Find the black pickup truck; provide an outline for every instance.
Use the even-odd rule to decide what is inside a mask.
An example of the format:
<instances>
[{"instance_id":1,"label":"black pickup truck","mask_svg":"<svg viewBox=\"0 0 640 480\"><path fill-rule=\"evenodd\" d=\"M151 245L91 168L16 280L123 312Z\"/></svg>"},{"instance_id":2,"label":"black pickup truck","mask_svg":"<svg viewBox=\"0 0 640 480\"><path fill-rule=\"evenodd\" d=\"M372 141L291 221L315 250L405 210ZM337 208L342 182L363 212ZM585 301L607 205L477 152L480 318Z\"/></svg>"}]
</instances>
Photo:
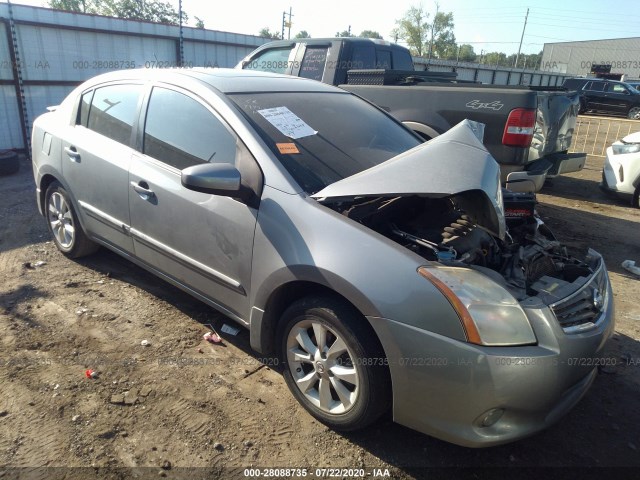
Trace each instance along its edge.
<instances>
[{"instance_id":1,"label":"black pickup truck","mask_svg":"<svg viewBox=\"0 0 640 480\"><path fill-rule=\"evenodd\" d=\"M415 71L409 49L385 41L359 38L327 38L274 41L261 46L240 62L236 68L258 70L293 75L333 84L360 96L379 106L426 139L436 137L466 118L485 125L484 144L501 166L502 178L512 190L539 190L546 179L560 174L581 170L585 164L586 154L568 154L580 106L578 94L563 88L483 85L478 83L457 81L455 73Z\"/></svg>"}]
</instances>

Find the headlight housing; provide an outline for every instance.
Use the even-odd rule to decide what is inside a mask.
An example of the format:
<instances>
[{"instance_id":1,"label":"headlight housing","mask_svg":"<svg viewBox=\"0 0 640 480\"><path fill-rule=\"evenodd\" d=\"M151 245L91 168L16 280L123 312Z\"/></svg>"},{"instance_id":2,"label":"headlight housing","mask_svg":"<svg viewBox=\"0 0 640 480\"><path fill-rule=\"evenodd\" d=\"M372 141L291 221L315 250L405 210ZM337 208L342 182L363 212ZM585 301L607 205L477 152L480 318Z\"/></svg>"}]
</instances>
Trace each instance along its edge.
<instances>
[{"instance_id":1,"label":"headlight housing","mask_svg":"<svg viewBox=\"0 0 640 480\"><path fill-rule=\"evenodd\" d=\"M417 272L432 283L445 296L459 316L469 342L480 345L491 346L511 346L536 344L537 340L526 314L516 299L504 288L480 272L466 268L443 266L421 266Z\"/></svg>"},{"instance_id":2,"label":"headlight housing","mask_svg":"<svg viewBox=\"0 0 640 480\"><path fill-rule=\"evenodd\" d=\"M613 154L626 154L640 152L640 143L617 143L612 145Z\"/></svg>"}]
</instances>

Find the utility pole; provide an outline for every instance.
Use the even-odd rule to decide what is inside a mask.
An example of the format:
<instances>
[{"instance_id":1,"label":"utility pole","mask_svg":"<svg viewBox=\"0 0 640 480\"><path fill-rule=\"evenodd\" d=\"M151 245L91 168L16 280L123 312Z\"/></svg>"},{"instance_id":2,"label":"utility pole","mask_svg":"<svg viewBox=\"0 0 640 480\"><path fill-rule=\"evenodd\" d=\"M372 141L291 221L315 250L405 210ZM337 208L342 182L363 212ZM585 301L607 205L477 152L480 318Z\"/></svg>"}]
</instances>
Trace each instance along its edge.
<instances>
[{"instance_id":1,"label":"utility pole","mask_svg":"<svg viewBox=\"0 0 640 480\"><path fill-rule=\"evenodd\" d=\"M183 30L183 19L182 0L179 0L179 63L178 61L180 67L184 66L184 53Z\"/></svg>"},{"instance_id":2,"label":"utility pole","mask_svg":"<svg viewBox=\"0 0 640 480\"><path fill-rule=\"evenodd\" d=\"M436 13L433 20L431 30L431 36L428 55L428 60L430 64L430 62L432 54L432 50L434 38L434 34L435 24L437 16L439 9L439 4L435 1L436 7Z\"/></svg>"},{"instance_id":3,"label":"utility pole","mask_svg":"<svg viewBox=\"0 0 640 480\"><path fill-rule=\"evenodd\" d=\"M282 32L281 36L283 40L284 39L284 35L285 27L288 27L288 39L290 39L290 35L292 22L292 8L291 6L288 14L286 13L288 12L283 12L282 28ZM289 21L287 23L286 18L287 14L289 17Z\"/></svg>"},{"instance_id":4,"label":"utility pole","mask_svg":"<svg viewBox=\"0 0 640 480\"><path fill-rule=\"evenodd\" d=\"M514 64L514 68L517 67L517 63L518 61L525 32L528 17L529 9L528 7L527 10L526 14L523 28L521 38L517 55Z\"/></svg>"}]
</instances>

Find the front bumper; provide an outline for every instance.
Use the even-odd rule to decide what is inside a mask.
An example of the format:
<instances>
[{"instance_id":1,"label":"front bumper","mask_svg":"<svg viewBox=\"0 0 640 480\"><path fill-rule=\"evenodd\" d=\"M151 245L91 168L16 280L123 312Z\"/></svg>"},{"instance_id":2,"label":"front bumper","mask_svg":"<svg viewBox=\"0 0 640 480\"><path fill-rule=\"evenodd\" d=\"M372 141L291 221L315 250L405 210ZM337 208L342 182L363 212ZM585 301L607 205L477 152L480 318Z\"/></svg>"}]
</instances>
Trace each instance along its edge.
<instances>
[{"instance_id":1,"label":"front bumper","mask_svg":"<svg viewBox=\"0 0 640 480\"><path fill-rule=\"evenodd\" d=\"M390 366L393 388L393 413L395 422L449 442L469 447L486 447L517 440L549 427L570 410L588 390L597 373L597 366L602 365L605 343L614 332L614 304L610 284L607 280L607 300L593 329L582 333L566 334L549 308L524 308L539 341L536 346L506 347L484 347L458 341L388 319L368 317L382 343ZM503 409L502 417L490 426L483 426L483 420L493 409Z\"/></svg>"},{"instance_id":2,"label":"front bumper","mask_svg":"<svg viewBox=\"0 0 640 480\"><path fill-rule=\"evenodd\" d=\"M629 168L625 168L627 175L625 181L619 178L621 166L624 168L629 162L626 157L630 155L637 156L637 154L622 155L614 156L610 146L607 150L607 156L605 160L602 175L602 183L599 185L602 190L619 198L630 201L632 200L635 187L633 186L631 172Z\"/></svg>"}]
</instances>

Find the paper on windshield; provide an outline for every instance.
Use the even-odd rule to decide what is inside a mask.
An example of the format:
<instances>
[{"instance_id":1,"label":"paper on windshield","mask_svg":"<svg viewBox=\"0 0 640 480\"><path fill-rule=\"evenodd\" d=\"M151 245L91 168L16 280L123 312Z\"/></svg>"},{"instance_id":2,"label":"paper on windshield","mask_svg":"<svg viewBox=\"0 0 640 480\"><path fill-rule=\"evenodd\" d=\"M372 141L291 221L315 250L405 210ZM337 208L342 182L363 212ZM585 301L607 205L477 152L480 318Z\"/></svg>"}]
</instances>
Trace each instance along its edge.
<instances>
[{"instance_id":1,"label":"paper on windshield","mask_svg":"<svg viewBox=\"0 0 640 480\"><path fill-rule=\"evenodd\" d=\"M283 134L292 139L298 139L317 134L317 131L314 130L306 123L287 108L283 106L260 110L258 111L263 117Z\"/></svg>"}]
</instances>

